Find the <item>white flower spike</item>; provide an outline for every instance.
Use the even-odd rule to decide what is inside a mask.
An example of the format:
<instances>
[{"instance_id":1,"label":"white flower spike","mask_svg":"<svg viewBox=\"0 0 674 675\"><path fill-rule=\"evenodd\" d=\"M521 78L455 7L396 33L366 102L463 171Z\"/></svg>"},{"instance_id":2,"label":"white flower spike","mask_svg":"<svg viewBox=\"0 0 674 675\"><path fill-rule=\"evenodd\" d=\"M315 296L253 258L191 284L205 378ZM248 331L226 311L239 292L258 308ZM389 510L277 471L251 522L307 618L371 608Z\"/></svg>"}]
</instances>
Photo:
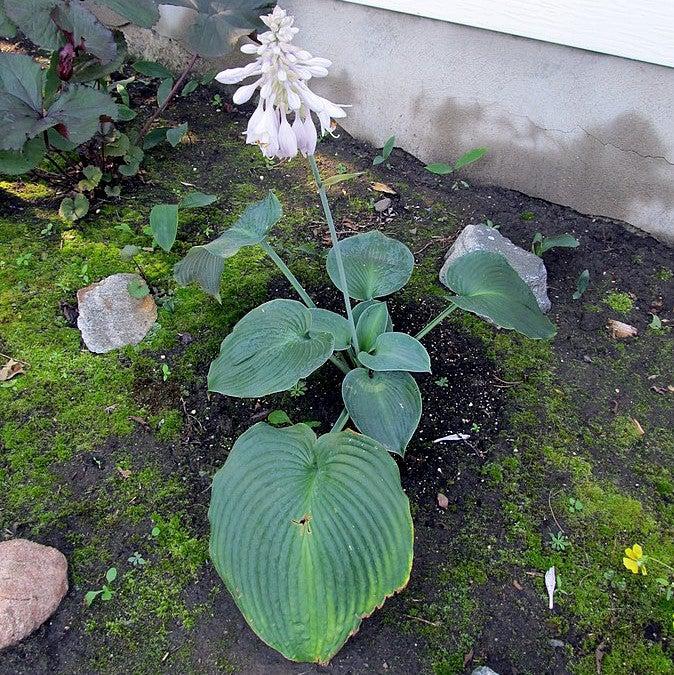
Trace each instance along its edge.
<instances>
[{"instance_id":1,"label":"white flower spike","mask_svg":"<svg viewBox=\"0 0 674 675\"><path fill-rule=\"evenodd\" d=\"M325 77L331 64L327 59L313 57L310 53L290 43L299 29L293 27L294 17L288 15L286 11L276 6L271 14L260 17L270 30L259 35L260 45L246 44L240 50L245 53L257 55L256 61L244 67L225 70L217 75L215 79L224 84L234 84L251 77L257 78L253 83L239 87L233 97L233 102L238 105L245 103L260 89L260 101L247 126L246 143L259 145L265 157L283 159L295 157L299 151L305 156L314 154L317 141L317 132L311 112L316 114L323 134L332 132L333 120L345 117L343 107L313 93L306 83L313 77ZM288 119L288 115L293 115L292 126Z\"/></svg>"}]
</instances>

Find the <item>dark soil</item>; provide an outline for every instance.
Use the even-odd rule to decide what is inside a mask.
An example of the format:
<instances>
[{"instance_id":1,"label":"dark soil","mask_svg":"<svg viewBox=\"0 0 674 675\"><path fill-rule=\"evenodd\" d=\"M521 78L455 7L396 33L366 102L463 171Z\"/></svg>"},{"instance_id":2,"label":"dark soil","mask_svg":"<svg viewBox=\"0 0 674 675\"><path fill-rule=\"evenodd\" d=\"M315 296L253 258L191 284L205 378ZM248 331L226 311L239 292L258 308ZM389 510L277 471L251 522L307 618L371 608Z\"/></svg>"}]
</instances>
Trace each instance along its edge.
<instances>
[{"instance_id":1,"label":"dark soil","mask_svg":"<svg viewBox=\"0 0 674 675\"><path fill-rule=\"evenodd\" d=\"M211 612L202 615L191 632L176 626L170 636L172 647L164 662L147 664L143 672L173 672L172 653L189 644L193 673L218 673L223 647L236 673L428 673L425 637L410 630L415 618L404 624L416 602L432 603L440 596L435 573L459 537L471 531L465 515L482 511L488 536L504 545L501 496L485 487L484 465L513 452L509 426L508 390L517 384L500 379L500 364L492 362L481 341L454 323L446 323L426 340L434 374L418 377L424 400L424 418L404 459L399 460L404 488L415 506L415 561L410 586L371 617L326 668L287 662L252 634L226 591L218 593ZM622 224L579 214L570 209L493 186L475 186L457 190L425 171L417 160L396 149L389 169L381 168L381 180L392 185L407 184L393 198L392 210L384 216L371 212L350 214L348 201L338 194L334 199L342 229L378 227L400 236L417 252L417 262L432 257L436 271L455 233L467 224L492 219L513 242L528 249L535 230L547 235L570 232L582 241L581 248L546 254L553 319L559 331L554 343L558 379L576 384L588 394L581 408L586 422L596 416L601 397L592 395L596 382L603 377L602 359L619 349L602 335L607 318L621 318L601 303L595 312L571 298L580 272L587 268L594 288L627 290L640 301L629 321L641 332L647 331L649 306L657 306L660 318L674 320L674 281L656 281L654 271L663 268L674 269L674 252L650 238L631 232ZM96 498L106 489L100 478L115 465L114 454L122 448L136 458L155 457L166 475L177 475L190 485L192 526L197 535L206 535L210 477L223 463L232 440L273 409L284 409L294 421L320 421L319 432L327 432L340 412L338 374L328 366L307 380L308 393L295 399L286 394L258 401L244 401L206 394L203 382L209 363L197 364L198 387L185 394L178 385L163 388L160 400L151 380L137 380L134 395L158 410L168 407L183 409L185 424L180 440L160 443L141 423L132 438L112 438L94 453L81 454L61 470L63 482L79 499ZM487 662L502 675L566 673L564 652L547 645L546 617L539 591L520 577L521 591L508 580L488 578L477 594L489 608L482 630L465 659L467 673L476 661ZM100 636L86 633L87 615L81 604L82 592L74 586L54 618L19 646L0 655L0 673L89 673L93 657L107 648ZM399 297L390 302L395 329L415 333L441 306L436 299ZM368 170L374 150L343 135L320 145L321 153ZM40 540L71 554L72 547L66 531L85 533L97 525L85 511L64 522L62 531L44 531ZM204 91L189 105L190 125L197 133L212 133L218 124ZM223 159L217 146L187 146L185 159L205 177ZM187 605L206 603L212 590L222 586L208 564L186 593ZM638 377L650 375L648 361L643 361L615 394L615 413L630 410ZM429 237L426 225L432 205L440 203L456 224ZM603 470L613 478L633 484L629 468L606 456ZM123 558L132 532L118 531L113 557ZM332 307L337 296L326 287L315 287L315 298ZM466 441L433 443L435 439L457 432L471 435ZM299 234L310 240L323 241L309 221ZM270 288L269 296L291 296L290 290L280 282ZM580 649L582 637L569 630L564 640ZM126 672L124 653L118 654L113 672ZM418 208L419 231L411 233L410 218ZM436 504L439 491L449 499L446 512ZM212 191L226 195L227 184L211 184ZM406 231L397 231L399 215L404 214ZM668 384L660 375L652 383ZM179 358L181 346L168 358ZM246 116L234 113L241 124ZM436 382L447 377L447 387ZM22 536L20 525L12 535ZM427 206L419 207L420 194Z\"/></svg>"}]
</instances>

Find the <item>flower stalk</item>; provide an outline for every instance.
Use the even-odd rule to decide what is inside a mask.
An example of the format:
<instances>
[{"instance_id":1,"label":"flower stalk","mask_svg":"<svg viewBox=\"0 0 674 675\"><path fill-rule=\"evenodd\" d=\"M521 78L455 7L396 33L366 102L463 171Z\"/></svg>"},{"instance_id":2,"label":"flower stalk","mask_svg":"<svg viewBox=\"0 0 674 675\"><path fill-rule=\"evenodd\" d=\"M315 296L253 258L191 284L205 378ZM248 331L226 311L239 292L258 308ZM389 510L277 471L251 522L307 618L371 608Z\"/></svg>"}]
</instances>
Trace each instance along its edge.
<instances>
[{"instance_id":1,"label":"flower stalk","mask_svg":"<svg viewBox=\"0 0 674 675\"><path fill-rule=\"evenodd\" d=\"M416 334L415 338L418 340L422 339L427 334L458 308L456 304L452 303L444 310L433 319Z\"/></svg>"},{"instance_id":2,"label":"flower stalk","mask_svg":"<svg viewBox=\"0 0 674 675\"><path fill-rule=\"evenodd\" d=\"M358 350L358 341L348 288L344 266L334 221L327 197L327 193L320 174L314 155L307 157L317 186L320 198L329 230L334 251L347 315L350 327L352 338L352 346L354 350Z\"/></svg>"}]
</instances>

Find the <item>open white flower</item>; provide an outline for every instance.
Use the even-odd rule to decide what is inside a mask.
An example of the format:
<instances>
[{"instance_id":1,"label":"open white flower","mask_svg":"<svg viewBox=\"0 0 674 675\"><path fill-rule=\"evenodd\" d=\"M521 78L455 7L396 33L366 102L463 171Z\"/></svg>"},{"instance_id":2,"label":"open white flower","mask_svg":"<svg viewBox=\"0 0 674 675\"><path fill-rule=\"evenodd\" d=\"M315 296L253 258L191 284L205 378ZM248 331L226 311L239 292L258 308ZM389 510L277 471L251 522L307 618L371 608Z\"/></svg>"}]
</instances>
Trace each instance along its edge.
<instances>
[{"instance_id":1,"label":"open white flower","mask_svg":"<svg viewBox=\"0 0 674 675\"><path fill-rule=\"evenodd\" d=\"M316 114L323 133L331 133L334 119L343 118L346 114L343 107L313 93L306 83L313 77L325 77L331 64L327 59L313 57L310 53L290 43L298 30L293 25L295 19L277 5L272 13L260 18L271 29L259 35L260 45L246 44L241 49L245 54L257 54L256 60L244 67L225 70L217 75L215 79L224 84L234 84L251 77L257 77L252 83L239 87L232 98L235 104L245 104L260 88L260 101L247 126L246 141L250 144L258 144L266 157L284 159L296 156L299 150L305 156L314 154L317 141L317 132L311 112ZM287 118L293 114L292 126Z\"/></svg>"}]
</instances>

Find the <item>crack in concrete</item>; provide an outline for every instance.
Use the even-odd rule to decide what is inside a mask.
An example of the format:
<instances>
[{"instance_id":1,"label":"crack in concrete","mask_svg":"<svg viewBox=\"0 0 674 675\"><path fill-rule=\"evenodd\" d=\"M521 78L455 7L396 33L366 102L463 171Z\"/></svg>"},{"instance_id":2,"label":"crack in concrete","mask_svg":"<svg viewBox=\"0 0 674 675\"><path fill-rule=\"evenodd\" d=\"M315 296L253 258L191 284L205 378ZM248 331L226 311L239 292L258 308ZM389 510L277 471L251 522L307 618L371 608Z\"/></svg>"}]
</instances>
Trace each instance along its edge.
<instances>
[{"instance_id":1,"label":"crack in concrete","mask_svg":"<svg viewBox=\"0 0 674 675\"><path fill-rule=\"evenodd\" d=\"M581 129L585 134L605 147L610 147L622 152L633 154L641 158L648 159L661 160L671 166L674 166L674 162L670 161L666 156L660 156L644 154L632 149L623 148L598 137L588 131L580 125L577 125L577 128Z\"/></svg>"}]
</instances>

